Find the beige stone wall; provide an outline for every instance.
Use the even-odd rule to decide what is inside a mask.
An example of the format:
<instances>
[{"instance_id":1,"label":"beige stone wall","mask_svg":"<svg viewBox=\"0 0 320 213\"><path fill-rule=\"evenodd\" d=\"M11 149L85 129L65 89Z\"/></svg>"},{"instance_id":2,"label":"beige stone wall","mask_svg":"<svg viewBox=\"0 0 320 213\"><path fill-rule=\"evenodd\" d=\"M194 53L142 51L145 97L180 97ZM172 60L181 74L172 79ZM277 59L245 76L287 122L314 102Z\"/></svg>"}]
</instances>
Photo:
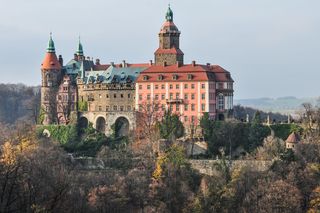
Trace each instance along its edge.
<instances>
[{"instance_id":1,"label":"beige stone wall","mask_svg":"<svg viewBox=\"0 0 320 213\"><path fill-rule=\"evenodd\" d=\"M118 118L123 117L127 119L129 123L129 129L132 130L135 128L135 84L123 84L125 85L118 84L114 85L100 84L90 84L86 85L82 84L78 84L78 92L79 96L78 98L79 102L84 101L88 102L88 111L84 112L81 112L80 117L86 117L93 125L95 129L98 117L104 118L105 122L105 134L108 135L112 134L111 126L115 123Z\"/></svg>"},{"instance_id":2,"label":"beige stone wall","mask_svg":"<svg viewBox=\"0 0 320 213\"><path fill-rule=\"evenodd\" d=\"M130 85L130 87L126 87L128 86L124 84L122 88L119 84L114 88L109 87L104 84L87 84L89 85L78 84L79 102L84 101L88 102L88 111L93 112L97 112L130 111L134 111L135 101L135 92L134 88L135 88L134 84Z\"/></svg>"}]
</instances>

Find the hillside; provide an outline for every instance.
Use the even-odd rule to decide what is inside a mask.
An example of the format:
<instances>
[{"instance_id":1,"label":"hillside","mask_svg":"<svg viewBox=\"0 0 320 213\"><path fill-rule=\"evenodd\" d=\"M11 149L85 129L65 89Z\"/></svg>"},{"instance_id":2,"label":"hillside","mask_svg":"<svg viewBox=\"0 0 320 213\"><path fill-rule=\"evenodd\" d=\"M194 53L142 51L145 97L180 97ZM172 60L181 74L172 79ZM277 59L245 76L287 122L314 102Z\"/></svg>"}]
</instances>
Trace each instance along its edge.
<instances>
[{"instance_id":1,"label":"hillside","mask_svg":"<svg viewBox=\"0 0 320 213\"><path fill-rule=\"evenodd\" d=\"M30 122L35 123L37 113L39 109L40 99L39 87L29 87L22 84L0 84L0 95L1 99L0 112L0 123L8 123L12 124L19 120L26 120Z\"/></svg>"},{"instance_id":2,"label":"hillside","mask_svg":"<svg viewBox=\"0 0 320 213\"><path fill-rule=\"evenodd\" d=\"M244 99L234 100L234 104L237 105L245 106L250 107L261 110L267 112L278 112L284 114L294 114L299 110L301 109L301 105L306 102L310 103L314 105L317 103L318 98L298 98L289 96L287 97L282 97L273 99L271 98L248 99Z\"/></svg>"}]
</instances>

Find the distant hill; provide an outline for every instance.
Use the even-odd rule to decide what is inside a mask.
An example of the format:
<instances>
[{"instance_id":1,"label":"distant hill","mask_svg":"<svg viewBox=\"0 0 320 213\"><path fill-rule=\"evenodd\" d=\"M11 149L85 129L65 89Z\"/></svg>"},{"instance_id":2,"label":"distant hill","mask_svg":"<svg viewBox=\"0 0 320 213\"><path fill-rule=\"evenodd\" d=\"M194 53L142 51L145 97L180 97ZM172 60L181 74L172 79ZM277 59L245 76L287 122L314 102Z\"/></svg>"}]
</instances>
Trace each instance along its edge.
<instances>
[{"instance_id":1,"label":"distant hill","mask_svg":"<svg viewBox=\"0 0 320 213\"><path fill-rule=\"evenodd\" d=\"M261 110L267 112L276 112L284 114L294 114L299 110L301 109L301 105L304 103L311 103L312 105L316 105L319 98L298 98L290 96L286 97L282 97L274 99L270 98L248 99L246 99L234 100L234 104L253 108Z\"/></svg>"},{"instance_id":2,"label":"distant hill","mask_svg":"<svg viewBox=\"0 0 320 213\"><path fill-rule=\"evenodd\" d=\"M35 124L36 119L40 106L40 94L39 87L32 87L26 86L22 84L0 84L0 102L1 100L0 109L0 123L7 123L12 124L19 121L24 120Z\"/></svg>"}]
</instances>

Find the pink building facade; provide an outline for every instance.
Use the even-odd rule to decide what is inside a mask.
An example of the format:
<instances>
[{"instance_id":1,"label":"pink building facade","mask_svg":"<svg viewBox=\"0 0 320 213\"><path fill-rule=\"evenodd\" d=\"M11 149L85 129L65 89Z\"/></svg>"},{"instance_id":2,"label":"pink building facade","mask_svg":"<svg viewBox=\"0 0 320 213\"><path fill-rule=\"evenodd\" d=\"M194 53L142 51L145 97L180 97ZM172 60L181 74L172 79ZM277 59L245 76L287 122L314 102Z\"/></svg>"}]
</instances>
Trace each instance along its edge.
<instances>
[{"instance_id":1,"label":"pink building facade","mask_svg":"<svg viewBox=\"0 0 320 213\"><path fill-rule=\"evenodd\" d=\"M199 119L207 112L212 119L223 120L232 116L233 110L233 80L229 72L217 65L205 64L206 65L198 64L194 61L190 64L184 64L183 53L180 49L179 43L180 36L180 32L173 22L173 13L169 7L165 22L160 29L159 38L159 47L155 52L155 63L140 74L136 82L136 91L135 108L140 112L146 104L148 107L153 106L156 110L163 111L168 110L179 115L182 122L186 125L192 124L199 125Z\"/></svg>"}]
</instances>

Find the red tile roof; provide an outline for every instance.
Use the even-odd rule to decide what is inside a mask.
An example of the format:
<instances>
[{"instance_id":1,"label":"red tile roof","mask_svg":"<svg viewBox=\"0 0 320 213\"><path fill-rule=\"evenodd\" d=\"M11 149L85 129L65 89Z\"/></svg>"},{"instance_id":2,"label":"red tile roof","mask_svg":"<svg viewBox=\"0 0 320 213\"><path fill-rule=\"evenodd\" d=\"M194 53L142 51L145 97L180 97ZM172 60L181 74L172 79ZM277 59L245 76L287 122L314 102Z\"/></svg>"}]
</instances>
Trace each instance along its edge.
<instances>
[{"instance_id":1,"label":"red tile roof","mask_svg":"<svg viewBox=\"0 0 320 213\"><path fill-rule=\"evenodd\" d=\"M93 70L104 70L109 69L107 68L111 65L107 64L101 64L97 65L98 64L94 65Z\"/></svg>"},{"instance_id":2,"label":"red tile roof","mask_svg":"<svg viewBox=\"0 0 320 213\"><path fill-rule=\"evenodd\" d=\"M41 69L61 69L61 67L60 62L59 62L55 53L49 53L47 52L45 56L41 65Z\"/></svg>"},{"instance_id":3,"label":"red tile roof","mask_svg":"<svg viewBox=\"0 0 320 213\"><path fill-rule=\"evenodd\" d=\"M188 74L192 74L192 81L205 81L209 80L222 81L233 81L231 77L229 72L225 70L221 67L217 65L210 66L210 65L187 64L182 66L172 65L168 66L156 65L151 66L142 72L137 79L137 82L143 82L143 76L146 75L148 76L148 81L186 81L188 80ZM177 80L172 79L173 74L177 74L178 78ZM159 75L163 75L163 80L158 80Z\"/></svg>"},{"instance_id":4,"label":"red tile roof","mask_svg":"<svg viewBox=\"0 0 320 213\"><path fill-rule=\"evenodd\" d=\"M155 54L177 54L182 55L184 54L181 50L174 47L170 49L166 49L158 48L155 52Z\"/></svg>"},{"instance_id":5,"label":"red tile roof","mask_svg":"<svg viewBox=\"0 0 320 213\"><path fill-rule=\"evenodd\" d=\"M300 141L300 137L297 133L293 132L288 136L288 137L286 141L288 143L299 143Z\"/></svg>"}]
</instances>

